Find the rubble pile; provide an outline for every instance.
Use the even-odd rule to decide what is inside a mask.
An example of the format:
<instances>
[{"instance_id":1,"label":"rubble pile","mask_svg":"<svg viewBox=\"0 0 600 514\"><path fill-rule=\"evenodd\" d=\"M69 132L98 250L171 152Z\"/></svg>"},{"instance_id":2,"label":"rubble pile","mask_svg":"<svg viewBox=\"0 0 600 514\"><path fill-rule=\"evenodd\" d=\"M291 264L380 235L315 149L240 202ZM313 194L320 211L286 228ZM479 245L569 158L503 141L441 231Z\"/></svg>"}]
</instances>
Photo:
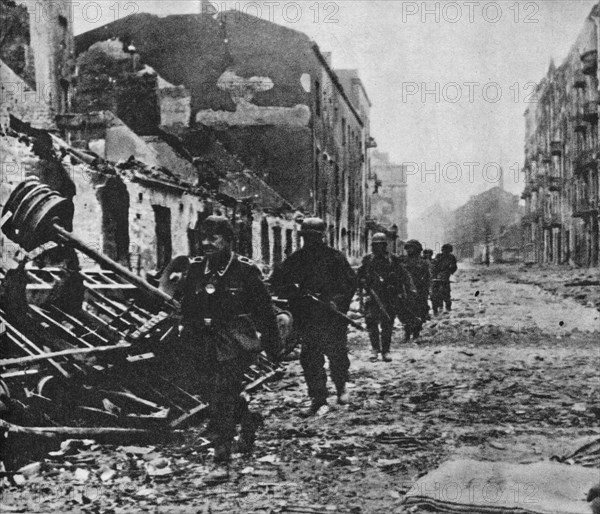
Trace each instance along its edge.
<instances>
[{"instance_id":1,"label":"rubble pile","mask_svg":"<svg viewBox=\"0 0 600 514\"><path fill-rule=\"evenodd\" d=\"M553 267L550 271L547 267L535 266L533 267L522 267L517 270L511 269L509 277L517 283L523 283L532 284L563 298L572 298L581 304L600 310L600 273L592 268L587 269L575 267Z\"/></svg>"},{"instance_id":2,"label":"rubble pile","mask_svg":"<svg viewBox=\"0 0 600 514\"><path fill-rule=\"evenodd\" d=\"M0 361L3 419L17 425L46 425L101 424L111 426L173 428L181 426L206 411L206 404L196 395L199 379L187 356L186 342L179 338L180 306L176 299L85 244L64 227L72 226L73 210L69 200L32 177L16 186L3 208L3 233L27 252L50 245L31 261L27 255L6 271L0 270L0 297L2 301L2 357ZM277 374L278 368L261 355L246 375L246 392L255 389ZM78 251L100 264L102 268L82 270L79 265Z\"/></svg>"}]
</instances>

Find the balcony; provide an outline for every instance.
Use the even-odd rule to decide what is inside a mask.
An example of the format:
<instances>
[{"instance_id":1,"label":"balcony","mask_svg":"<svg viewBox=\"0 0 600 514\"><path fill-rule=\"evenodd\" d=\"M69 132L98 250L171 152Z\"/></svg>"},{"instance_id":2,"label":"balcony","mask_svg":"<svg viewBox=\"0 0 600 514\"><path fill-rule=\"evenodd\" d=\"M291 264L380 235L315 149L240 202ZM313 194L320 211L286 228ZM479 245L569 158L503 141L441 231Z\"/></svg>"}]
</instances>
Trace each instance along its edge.
<instances>
[{"instance_id":1,"label":"balcony","mask_svg":"<svg viewBox=\"0 0 600 514\"><path fill-rule=\"evenodd\" d=\"M578 70L574 72L573 85L576 88L581 89L585 88L587 86L587 82L585 74L580 70Z\"/></svg>"},{"instance_id":2,"label":"balcony","mask_svg":"<svg viewBox=\"0 0 600 514\"><path fill-rule=\"evenodd\" d=\"M534 224L538 222L540 218L540 214L537 212L532 212L524 215L521 220L523 224Z\"/></svg>"},{"instance_id":3,"label":"balcony","mask_svg":"<svg viewBox=\"0 0 600 514\"><path fill-rule=\"evenodd\" d=\"M563 182L561 178L562 177L554 176L548 176L547 179L548 190L551 191L560 191L562 188Z\"/></svg>"},{"instance_id":4,"label":"balcony","mask_svg":"<svg viewBox=\"0 0 600 514\"><path fill-rule=\"evenodd\" d=\"M537 178L532 178L529 182L529 187L531 192L533 192L538 191L543 184L542 185L542 181L540 178L536 177Z\"/></svg>"},{"instance_id":5,"label":"balcony","mask_svg":"<svg viewBox=\"0 0 600 514\"><path fill-rule=\"evenodd\" d=\"M588 100L590 101L586 101L583 107L582 118L585 121L591 123L598 123L598 105L597 101L593 100Z\"/></svg>"},{"instance_id":6,"label":"balcony","mask_svg":"<svg viewBox=\"0 0 600 514\"><path fill-rule=\"evenodd\" d=\"M562 224L560 216L558 213L544 213L543 220L543 224L544 228L549 228L560 227Z\"/></svg>"},{"instance_id":7,"label":"balcony","mask_svg":"<svg viewBox=\"0 0 600 514\"><path fill-rule=\"evenodd\" d=\"M588 75L595 75L597 71L598 59L598 54L597 50L590 50L581 55L582 66L582 70L583 74Z\"/></svg>"},{"instance_id":8,"label":"balcony","mask_svg":"<svg viewBox=\"0 0 600 514\"><path fill-rule=\"evenodd\" d=\"M590 216L596 216L598 213L598 199L596 198L589 199L585 198L579 198L574 202L573 209L573 217L582 218Z\"/></svg>"},{"instance_id":9,"label":"balcony","mask_svg":"<svg viewBox=\"0 0 600 514\"><path fill-rule=\"evenodd\" d=\"M562 141L558 140L554 140L556 141L551 141L550 146L550 151L552 156L560 156L562 153L563 145Z\"/></svg>"},{"instance_id":10,"label":"balcony","mask_svg":"<svg viewBox=\"0 0 600 514\"><path fill-rule=\"evenodd\" d=\"M583 173L590 169L594 169L597 165L598 161L598 157L597 152L593 149L581 151L573 160L573 165L574 173L577 174Z\"/></svg>"},{"instance_id":11,"label":"balcony","mask_svg":"<svg viewBox=\"0 0 600 514\"><path fill-rule=\"evenodd\" d=\"M571 121L573 125L573 128L575 132L585 132L587 128L587 123L585 120L582 112L577 113L571 116Z\"/></svg>"},{"instance_id":12,"label":"balcony","mask_svg":"<svg viewBox=\"0 0 600 514\"><path fill-rule=\"evenodd\" d=\"M372 136L369 136L366 141L365 145L366 149L375 148L377 148L377 144L375 140Z\"/></svg>"}]
</instances>

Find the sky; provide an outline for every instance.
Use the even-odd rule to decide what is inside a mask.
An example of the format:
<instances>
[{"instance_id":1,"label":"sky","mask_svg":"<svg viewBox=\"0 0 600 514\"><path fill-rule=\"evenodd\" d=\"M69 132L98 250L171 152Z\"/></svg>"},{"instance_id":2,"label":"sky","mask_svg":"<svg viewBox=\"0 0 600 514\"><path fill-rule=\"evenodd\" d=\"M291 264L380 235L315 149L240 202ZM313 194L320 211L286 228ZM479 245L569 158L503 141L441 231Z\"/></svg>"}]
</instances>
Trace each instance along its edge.
<instances>
[{"instance_id":1,"label":"sky","mask_svg":"<svg viewBox=\"0 0 600 514\"><path fill-rule=\"evenodd\" d=\"M357 68L372 103L371 130L380 151L387 152L394 163L407 164L409 221L437 201L450 209L464 204L471 196L499 184L499 168L504 170L504 188L516 194L521 192L524 137L524 111L535 102L534 86L546 74L551 58L559 66L582 29L595 0L502 0L495 2L483 0L436 1L384 0L348 0L326 1L315 0L231 1L216 0L211 4L218 11L234 8L304 32L318 43L322 51L332 51L333 68ZM195 0L149 0L107 1L83 2L73 8L74 28L76 35L137 11L163 15L201 12L200 2Z\"/></svg>"}]
</instances>

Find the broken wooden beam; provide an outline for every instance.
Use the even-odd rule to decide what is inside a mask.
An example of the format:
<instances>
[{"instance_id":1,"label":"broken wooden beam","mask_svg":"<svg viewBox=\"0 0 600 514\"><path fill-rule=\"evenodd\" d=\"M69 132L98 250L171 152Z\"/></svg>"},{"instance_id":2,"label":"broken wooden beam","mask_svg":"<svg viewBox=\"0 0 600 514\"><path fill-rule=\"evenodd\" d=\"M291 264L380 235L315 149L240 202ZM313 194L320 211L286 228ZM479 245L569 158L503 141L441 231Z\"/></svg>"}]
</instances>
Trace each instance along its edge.
<instances>
[{"instance_id":1,"label":"broken wooden beam","mask_svg":"<svg viewBox=\"0 0 600 514\"><path fill-rule=\"evenodd\" d=\"M171 440L182 435L179 431L155 429L155 430L132 428L110 427L26 427L14 424L0 419L0 430L11 434L15 434L42 437L48 439L58 438L81 439L94 439L96 442L106 444L124 444L125 441L154 440L162 438Z\"/></svg>"},{"instance_id":2,"label":"broken wooden beam","mask_svg":"<svg viewBox=\"0 0 600 514\"><path fill-rule=\"evenodd\" d=\"M4 359L0 359L0 367L28 364L34 362L44 360L53 359L57 357L77 355L99 353L120 350L129 349L132 345L128 343L120 343L116 345L82 348L76 348L52 352L49 352L36 355L31 355L24 357Z\"/></svg>"}]
</instances>

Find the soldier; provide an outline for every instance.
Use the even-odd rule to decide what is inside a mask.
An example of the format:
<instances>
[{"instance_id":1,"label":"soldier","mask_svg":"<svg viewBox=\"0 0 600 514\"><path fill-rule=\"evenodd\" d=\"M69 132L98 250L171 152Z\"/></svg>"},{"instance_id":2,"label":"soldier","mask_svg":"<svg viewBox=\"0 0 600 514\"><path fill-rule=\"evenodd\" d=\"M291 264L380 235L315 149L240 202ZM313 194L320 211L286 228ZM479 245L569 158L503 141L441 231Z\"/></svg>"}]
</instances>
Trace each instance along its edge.
<instances>
[{"instance_id":1,"label":"soldier","mask_svg":"<svg viewBox=\"0 0 600 514\"><path fill-rule=\"evenodd\" d=\"M372 253L365 256L358 271L359 286L367 292L364 306L366 323L372 347L371 361L376 363L380 352L385 363L391 361L390 351L392 331L395 318L399 313L399 297L406 297L406 292L414 289L410 276L402 264L398 256L391 254L387 251L387 236L383 233L375 233L372 238Z\"/></svg>"},{"instance_id":2,"label":"soldier","mask_svg":"<svg viewBox=\"0 0 600 514\"><path fill-rule=\"evenodd\" d=\"M257 418L249 413L247 402L241 396L245 371L260 350L265 349L269 358L276 359L281 344L270 296L261 278L261 273L251 260L232 252L232 244L234 237L233 227L226 218L219 216L209 216L202 225L202 246L205 256L192 259L183 287L182 310L183 338L189 342L190 358L194 359L202 396L208 401L210 418L207 429L207 435L214 444L214 469L204 480L208 484L229 480L228 466L237 424L242 424L239 445L241 451L251 451L254 441Z\"/></svg>"},{"instance_id":3,"label":"soldier","mask_svg":"<svg viewBox=\"0 0 600 514\"><path fill-rule=\"evenodd\" d=\"M434 253L432 249L424 249L422 253L423 257L423 260L427 263L430 270L430 275L431 273L433 262L433 253Z\"/></svg>"},{"instance_id":4,"label":"soldier","mask_svg":"<svg viewBox=\"0 0 600 514\"><path fill-rule=\"evenodd\" d=\"M423 249L423 260L427 263L430 274L430 279L434 278L433 267L434 266L433 259L433 253L434 253L432 249ZM430 280L429 296L431 299L432 291L432 285L434 283ZM431 316L429 314L429 308L428 310L427 320L431 320Z\"/></svg>"},{"instance_id":5,"label":"soldier","mask_svg":"<svg viewBox=\"0 0 600 514\"><path fill-rule=\"evenodd\" d=\"M420 242L414 239L405 243L405 249L407 256L404 263L414 283L416 289L416 293L412 310L417 317L424 321L428 318L429 312L428 298L430 283L430 273L428 264L421 258L422 246ZM411 334L416 340L419 337L422 325L413 327L412 332L406 334L406 340L410 339Z\"/></svg>"},{"instance_id":6,"label":"soldier","mask_svg":"<svg viewBox=\"0 0 600 514\"><path fill-rule=\"evenodd\" d=\"M330 247L324 242L325 224L320 218L306 218L302 224L300 233L304 242L304 246L290 255L284 262L275 269L270 279L271 287L276 294L289 300L289 308L294 318L294 329L301 343L301 355L300 360L308 387L308 392L311 399L310 408L304 413L307 417L316 414L321 407L327 404L327 378L324 366L324 356L328 357L331 376L337 391L338 403L345 404L350 401L345 387L348 379L349 362L347 346L347 323L336 312L346 314L356 288L356 277L344 255L340 252Z\"/></svg>"},{"instance_id":7,"label":"soldier","mask_svg":"<svg viewBox=\"0 0 600 514\"><path fill-rule=\"evenodd\" d=\"M447 311L450 311L452 303L451 298L451 292L450 279L451 275L455 273L457 269L456 257L452 254L453 248L451 244L445 244L441 248L442 252L436 256L433 262L433 271L432 300L432 305L434 316L445 305Z\"/></svg>"}]
</instances>

